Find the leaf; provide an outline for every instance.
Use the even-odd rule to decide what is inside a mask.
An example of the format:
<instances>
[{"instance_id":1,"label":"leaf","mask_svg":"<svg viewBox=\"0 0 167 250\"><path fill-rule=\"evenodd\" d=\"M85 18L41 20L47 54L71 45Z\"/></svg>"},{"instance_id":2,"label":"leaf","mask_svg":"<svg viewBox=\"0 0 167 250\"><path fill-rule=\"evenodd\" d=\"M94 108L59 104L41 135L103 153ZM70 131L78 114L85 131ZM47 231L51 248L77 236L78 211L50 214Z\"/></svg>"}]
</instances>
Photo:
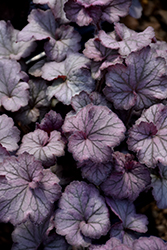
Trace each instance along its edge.
<instances>
[{"instance_id":1,"label":"leaf","mask_svg":"<svg viewBox=\"0 0 167 250\"><path fill-rule=\"evenodd\" d=\"M24 153L17 157L11 156L5 159L3 163L1 163L0 174L1 176L5 176L5 180L2 182L0 182L0 218L2 222L6 222L10 221L14 226L27 220L28 216L34 223L41 223L49 215L55 201L59 199L61 194L61 188L58 184L59 180L56 175L51 172L50 169L44 169L39 161L36 161L34 157L26 153Z\"/></svg>"},{"instance_id":2,"label":"leaf","mask_svg":"<svg viewBox=\"0 0 167 250\"><path fill-rule=\"evenodd\" d=\"M98 163L88 160L80 164L77 166L81 168L82 177L87 179L94 184L98 186L99 185L104 181L105 181L111 171L112 167L112 166L111 162L106 162Z\"/></svg>"},{"instance_id":3,"label":"leaf","mask_svg":"<svg viewBox=\"0 0 167 250\"><path fill-rule=\"evenodd\" d=\"M13 119L9 117L5 114L4 114L0 116L0 142L3 147L7 150L9 151L13 151L17 149L19 147L18 144L17 144L20 139L20 133L19 129L15 126L14 125ZM3 151L5 150L1 148ZM5 155L7 154L5 153L4 153Z\"/></svg>"},{"instance_id":4,"label":"leaf","mask_svg":"<svg viewBox=\"0 0 167 250\"><path fill-rule=\"evenodd\" d=\"M100 40L103 45L104 46L111 49L119 49L119 51L120 55L125 56L129 55L131 52L138 51L150 44L152 40L155 36L154 30L152 27L148 27L142 32L138 33L128 28L122 23L115 23L115 31L111 32L112 33L107 34L102 30L100 31L98 36Z\"/></svg>"},{"instance_id":5,"label":"leaf","mask_svg":"<svg viewBox=\"0 0 167 250\"><path fill-rule=\"evenodd\" d=\"M80 110L79 110L77 114L71 117L66 117L63 127L62 126L63 131L70 134L68 148L69 151L72 152L74 159L80 162L84 161L89 159L95 162L101 162L106 161L110 158L111 154L111 147L117 146L124 137L125 127L120 119L111 110L104 106L96 106L92 104L89 104Z\"/></svg>"},{"instance_id":6,"label":"leaf","mask_svg":"<svg viewBox=\"0 0 167 250\"><path fill-rule=\"evenodd\" d=\"M150 184L150 174L147 168L139 163L133 160L133 156L129 154L125 154L118 152L114 152L112 156L113 156L113 167L114 169L101 186L101 188L104 192L105 195L113 197L119 199L128 199L133 201L138 197L140 192L144 191L146 187Z\"/></svg>"},{"instance_id":7,"label":"leaf","mask_svg":"<svg viewBox=\"0 0 167 250\"><path fill-rule=\"evenodd\" d=\"M152 173L151 176L151 185L153 189L152 188L152 193L157 203L158 208L163 209L165 209L167 206L167 173L167 166L160 163L157 164L157 165L159 169L159 176L156 176L158 175Z\"/></svg>"},{"instance_id":8,"label":"leaf","mask_svg":"<svg viewBox=\"0 0 167 250\"><path fill-rule=\"evenodd\" d=\"M159 237L153 236L149 236L151 237L140 237L140 238L135 240L133 243L133 249L136 250L141 250L145 249L150 250L165 250L167 247L167 243L166 243L161 239Z\"/></svg>"},{"instance_id":9,"label":"leaf","mask_svg":"<svg viewBox=\"0 0 167 250\"><path fill-rule=\"evenodd\" d=\"M137 19L141 17L143 9L139 1L140 0L132 0L132 3L129 9L129 15L130 15L135 18Z\"/></svg>"},{"instance_id":10,"label":"leaf","mask_svg":"<svg viewBox=\"0 0 167 250\"><path fill-rule=\"evenodd\" d=\"M157 57L150 47L146 47L138 52L131 53L126 59L125 62L127 66L120 64L115 65L110 67L109 71L106 75L106 83L107 87L103 90L108 100L112 101L116 109L123 109L127 110L133 107L137 110L149 107L153 104L159 99L165 99L167 95L167 76L163 74L165 74L165 70L164 59Z\"/></svg>"},{"instance_id":11,"label":"leaf","mask_svg":"<svg viewBox=\"0 0 167 250\"><path fill-rule=\"evenodd\" d=\"M56 232L61 235L65 235L68 243L72 245L86 247L90 245L91 239L99 239L102 235L106 235L110 227L110 224L108 210L104 201L103 197L101 197L98 190L92 185L86 183L84 182L74 181L67 186L59 202L59 208L56 212L55 218L55 222Z\"/></svg>"},{"instance_id":12,"label":"leaf","mask_svg":"<svg viewBox=\"0 0 167 250\"><path fill-rule=\"evenodd\" d=\"M44 165L49 166L53 165L55 162L56 157L59 157L64 155L64 146L65 146L63 141L61 138L61 133L55 130L50 133L50 136L48 136L47 132L44 131L40 129L36 129L35 131L24 135L22 140L22 144L17 152L18 156L24 152L34 155L35 158L41 161Z\"/></svg>"},{"instance_id":13,"label":"leaf","mask_svg":"<svg viewBox=\"0 0 167 250\"><path fill-rule=\"evenodd\" d=\"M58 63L59 62L50 62L45 64L42 68L42 77L45 79L50 81L53 80L52 86L49 86L47 92L48 98L50 99L54 96L60 101L67 105L71 104L71 98L77 94L84 90L89 93L94 90L95 86L94 81L91 77L86 65L89 63L89 60L84 56L78 53L70 53L67 58L63 61Z\"/></svg>"},{"instance_id":14,"label":"leaf","mask_svg":"<svg viewBox=\"0 0 167 250\"><path fill-rule=\"evenodd\" d=\"M56 29L55 34L55 40L51 39L50 41L46 42L44 47L48 60L53 61L59 62L65 59L67 55L67 53L72 52L77 52L79 51L81 46L80 43L81 37L77 31L75 31L73 27L68 25L61 25L60 27Z\"/></svg>"},{"instance_id":15,"label":"leaf","mask_svg":"<svg viewBox=\"0 0 167 250\"><path fill-rule=\"evenodd\" d=\"M9 152L7 151L5 147L3 147L0 143L0 163L2 163L5 158L5 157L9 156Z\"/></svg>"},{"instance_id":16,"label":"leaf","mask_svg":"<svg viewBox=\"0 0 167 250\"><path fill-rule=\"evenodd\" d=\"M113 237L111 238L107 241L105 245L91 245L89 248L89 250L112 250L110 249L117 250L132 250L126 246L127 245L121 244L121 241L114 237Z\"/></svg>"},{"instance_id":17,"label":"leaf","mask_svg":"<svg viewBox=\"0 0 167 250\"><path fill-rule=\"evenodd\" d=\"M45 11L38 9L33 9L29 15L28 17L28 21L29 23L19 32L18 37L18 41L28 41L32 39L33 38L36 40L42 40L47 38L54 39L57 26L57 24L51 10L47 10Z\"/></svg>"},{"instance_id":18,"label":"leaf","mask_svg":"<svg viewBox=\"0 0 167 250\"><path fill-rule=\"evenodd\" d=\"M55 112L56 111L50 110L45 116L42 120L40 124L38 123L36 123L36 129L40 129L45 131L49 134L52 131L57 130L61 130L61 127L63 123L63 120L60 114Z\"/></svg>"},{"instance_id":19,"label":"leaf","mask_svg":"<svg viewBox=\"0 0 167 250\"><path fill-rule=\"evenodd\" d=\"M148 109L144 111L143 110L142 116L138 119L133 127L129 129L129 137L127 142L128 144L129 150L136 152L137 152L137 156L141 164L145 164L149 167L154 168L158 162L159 161L165 165L166 163L167 165L167 149L166 151L167 145L167 107L162 104L155 104Z\"/></svg>"},{"instance_id":20,"label":"leaf","mask_svg":"<svg viewBox=\"0 0 167 250\"><path fill-rule=\"evenodd\" d=\"M27 83L22 81L21 80L23 76L23 71L22 73L20 65L17 61L8 59L0 59L0 105L2 105L6 110L14 112L20 109L20 107L25 106L28 104L29 95L28 91L29 87Z\"/></svg>"},{"instance_id":21,"label":"leaf","mask_svg":"<svg viewBox=\"0 0 167 250\"><path fill-rule=\"evenodd\" d=\"M17 36L19 32L19 30L14 29L10 21L6 22L3 20L1 20L0 23L0 58L5 58L18 60L22 57L24 58L28 56L36 48L36 44L32 41L28 42L17 42Z\"/></svg>"}]
</instances>

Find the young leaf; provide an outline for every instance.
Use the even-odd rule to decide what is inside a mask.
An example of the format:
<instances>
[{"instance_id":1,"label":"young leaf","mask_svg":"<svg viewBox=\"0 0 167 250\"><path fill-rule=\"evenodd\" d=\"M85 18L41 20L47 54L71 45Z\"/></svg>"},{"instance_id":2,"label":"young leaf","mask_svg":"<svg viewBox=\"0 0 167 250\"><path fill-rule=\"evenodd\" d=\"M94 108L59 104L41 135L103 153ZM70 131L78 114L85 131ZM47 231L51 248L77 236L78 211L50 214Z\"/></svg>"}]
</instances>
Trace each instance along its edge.
<instances>
[{"instance_id":1,"label":"young leaf","mask_svg":"<svg viewBox=\"0 0 167 250\"><path fill-rule=\"evenodd\" d=\"M25 106L28 104L29 95L28 91L29 87L28 83L21 81L22 77L23 77L23 73L21 70L20 64L17 61L8 59L0 59L0 105L2 105L6 110L14 112L20 109L20 107Z\"/></svg>"},{"instance_id":2,"label":"young leaf","mask_svg":"<svg viewBox=\"0 0 167 250\"><path fill-rule=\"evenodd\" d=\"M28 42L17 42L17 36L19 32L19 30L14 29L10 21L6 22L2 20L0 22L0 58L5 58L18 60L22 57L26 57L36 48L36 44L33 42L32 41Z\"/></svg>"},{"instance_id":3,"label":"young leaf","mask_svg":"<svg viewBox=\"0 0 167 250\"><path fill-rule=\"evenodd\" d=\"M127 110L133 107L137 110L149 107L159 99L165 99L167 95L167 76L163 74L165 74L165 63L163 59L155 56L157 55L153 52L149 46L139 51L132 53L126 58L125 62L127 66L120 64L115 65L110 67L109 71L106 75L106 83L107 87L103 90L108 100L112 101L116 109L125 109Z\"/></svg>"},{"instance_id":4,"label":"young leaf","mask_svg":"<svg viewBox=\"0 0 167 250\"><path fill-rule=\"evenodd\" d=\"M18 144L17 144L20 139L20 133L19 129L15 126L14 125L13 119L9 117L5 114L4 114L0 116L0 142L3 147L5 147L5 149L9 151L13 151L17 149L19 147Z\"/></svg>"},{"instance_id":5,"label":"young leaf","mask_svg":"<svg viewBox=\"0 0 167 250\"><path fill-rule=\"evenodd\" d=\"M57 63L59 62L50 62L45 64L42 68L42 73L43 71L42 77L45 79L50 81L53 80L52 86L49 86L47 92L49 100L50 99L54 96L60 101L67 105L71 104L71 98L77 94L84 90L89 93L94 90L95 86L94 81L91 77L86 65L89 61L84 55L77 53L70 53L64 61Z\"/></svg>"},{"instance_id":6,"label":"young leaf","mask_svg":"<svg viewBox=\"0 0 167 250\"><path fill-rule=\"evenodd\" d=\"M90 159L95 162L101 162L109 160L111 156L111 147L117 146L124 137L125 127L122 122L115 113L114 113L108 108L104 106L96 106L92 104L89 104L80 110L79 110L77 114L71 117L66 117L63 127L62 126L63 131L71 134L69 138L68 150L73 153L73 158L80 162Z\"/></svg>"},{"instance_id":7,"label":"young leaf","mask_svg":"<svg viewBox=\"0 0 167 250\"><path fill-rule=\"evenodd\" d=\"M55 163L56 157L59 157L64 155L64 146L65 146L63 141L61 138L61 133L55 130L50 133L50 136L48 136L47 132L44 131L39 129L34 130L36 131L23 135L22 143L17 153L19 155L23 153L23 152L27 152L34 155L36 159L41 160L41 161L44 165L49 166L53 165Z\"/></svg>"},{"instance_id":8,"label":"young leaf","mask_svg":"<svg viewBox=\"0 0 167 250\"><path fill-rule=\"evenodd\" d=\"M140 164L140 163L133 160L133 156L129 154L125 154L118 152L114 152L112 156L113 156L113 163L114 161L113 167L114 169L109 176L101 186L102 190L104 191L105 195L113 197L120 199L128 199L133 201L134 200L138 197L139 193L143 191L147 186L150 182L150 174L148 170L145 166Z\"/></svg>"},{"instance_id":9,"label":"young leaf","mask_svg":"<svg viewBox=\"0 0 167 250\"><path fill-rule=\"evenodd\" d=\"M152 27L148 27L142 32L138 33L128 28L122 23L115 23L115 31L111 32L112 33L107 34L102 30L100 31L98 36L100 40L103 45L104 46L111 49L119 49L119 53L123 56L127 56L128 55L132 52L137 51L145 47L150 44L152 40L155 36L154 30Z\"/></svg>"},{"instance_id":10,"label":"young leaf","mask_svg":"<svg viewBox=\"0 0 167 250\"><path fill-rule=\"evenodd\" d=\"M36 161L34 157L26 153L24 153L17 157L11 156L5 159L3 163L1 163L0 176L4 176L4 180L0 182L0 218L2 222L6 222L10 221L14 225L18 224L25 221L29 217L32 221L36 223L41 223L49 215L55 201L59 199L61 194L61 188L58 184L59 180L56 175L51 172L50 169L44 169L39 161Z\"/></svg>"},{"instance_id":11,"label":"young leaf","mask_svg":"<svg viewBox=\"0 0 167 250\"><path fill-rule=\"evenodd\" d=\"M156 174L151 174L151 178L152 178L151 183L152 189L153 187L152 193L157 203L158 208L163 209L165 209L167 206L167 166L160 163L158 163L159 171L159 176L155 175Z\"/></svg>"},{"instance_id":12,"label":"young leaf","mask_svg":"<svg viewBox=\"0 0 167 250\"><path fill-rule=\"evenodd\" d=\"M129 137L127 142L128 144L129 150L136 152L137 152L137 156L140 162L140 163L145 164L149 167L150 167L154 168L158 162L159 161L163 163L164 165L167 164L167 149L166 151L167 145L167 107L162 104L155 104L148 109L143 111L142 116L138 119L133 127L129 129Z\"/></svg>"},{"instance_id":13,"label":"young leaf","mask_svg":"<svg viewBox=\"0 0 167 250\"><path fill-rule=\"evenodd\" d=\"M110 227L110 224L108 210L103 198L100 195L98 190L92 185L84 182L74 181L67 186L59 202L59 208L56 212L55 218L55 222L56 232L61 235L65 235L68 243L75 246L81 246L86 247L90 245L91 239L99 239L102 235L106 235Z\"/></svg>"}]
</instances>

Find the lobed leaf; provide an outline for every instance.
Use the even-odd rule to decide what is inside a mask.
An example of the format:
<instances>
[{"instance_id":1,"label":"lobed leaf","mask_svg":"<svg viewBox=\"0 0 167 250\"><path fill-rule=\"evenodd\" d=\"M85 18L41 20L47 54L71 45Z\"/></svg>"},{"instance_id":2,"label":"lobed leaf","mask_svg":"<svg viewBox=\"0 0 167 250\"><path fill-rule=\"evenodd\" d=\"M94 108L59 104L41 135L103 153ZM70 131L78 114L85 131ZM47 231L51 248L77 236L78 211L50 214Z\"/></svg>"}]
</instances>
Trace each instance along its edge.
<instances>
[{"instance_id":1,"label":"lobed leaf","mask_svg":"<svg viewBox=\"0 0 167 250\"><path fill-rule=\"evenodd\" d=\"M150 250L165 250L167 247L167 243L166 243L160 238L155 236L152 236L148 237L141 237L138 239L134 241L133 245L133 249L136 250L141 250L145 249Z\"/></svg>"}]
</instances>

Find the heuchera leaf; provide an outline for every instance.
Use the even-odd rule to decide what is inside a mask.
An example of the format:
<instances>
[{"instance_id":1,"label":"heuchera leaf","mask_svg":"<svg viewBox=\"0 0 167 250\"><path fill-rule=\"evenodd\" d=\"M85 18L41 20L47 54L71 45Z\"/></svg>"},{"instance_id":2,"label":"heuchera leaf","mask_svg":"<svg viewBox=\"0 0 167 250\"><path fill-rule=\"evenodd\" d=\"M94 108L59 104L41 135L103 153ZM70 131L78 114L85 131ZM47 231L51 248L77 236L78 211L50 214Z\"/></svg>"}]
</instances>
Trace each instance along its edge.
<instances>
[{"instance_id":1,"label":"heuchera leaf","mask_svg":"<svg viewBox=\"0 0 167 250\"><path fill-rule=\"evenodd\" d=\"M137 19L141 17L143 8L142 7L139 1L140 0L132 0L132 3L129 9L129 15L130 15L135 18Z\"/></svg>"},{"instance_id":2,"label":"heuchera leaf","mask_svg":"<svg viewBox=\"0 0 167 250\"><path fill-rule=\"evenodd\" d=\"M104 162L100 163L87 160L77 166L81 168L82 176L84 178L88 179L88 180L96 185L100 185L103 181L105 181L111 171L112 167L112 166L111 162Z\"/></svg>"},{"instance_id":3,"label":"heuchera leaf","mask_svg":"<svg viewBox=\"0 0 167 250\"><path fill-rule=\"evenodd\" d=\"M132 155L128 154L124 154L120 152L114 152L112 156L113 156L113 167L114 169L109 176L101 186L102 190L104 191L105 195L113 197L120 199L126 199L126 198L133 201L134 200L138 197L139 193L143 191L150 183L150 174L148 170L145 166L140 164L140 163L133 160L134 158Z\"/></svg>"},{"instance_id":4,"label":"heuchera leaf","mask_svg":"<svg viewBox=\"0 0 167 250\"><path fill-rule=\"evenodd\" d=\"M126 66L122 64L118 64L110 67L109 71L106 75L106 83L107 87L103 90L108 100L112 101L117 109L125 109L127 110L133 107L137 110L149 107L159 99L165 99L167 96L167 75L164 76L165 72L165 63L163 59L156 56L149 46L137 52L132 53L125 59Z\"/></svg>"},{"instance_id":5,"label":"heuchera leaf","mask_svg":"<svg viewBox=\"0 0 167 250\"><path fill-rule=\"evenodd\" d=\"M77 94L84 90L89 93L94 90L95 86L94 81L91 77L90 73L87 68L86 64L89 63L89 59L87 59L84 55L77 53L70 53L64 61L57 63L59 62L50 62L45 64L42 68L42 73L43 71L42 77L45 79L50 81L53 80L52 86L49 86L47 92L48 98L50 99L54 96L60 101L67 105L71 104L71 98Z\"/></svg>"},{"instance_id":6,"label":"heuchera leaf","mask_svg":"<svg viewBox=\"0 0 167 250\"><path fill-rule=\"evenodd\" d=\"M16 227L12 233L12 238L14 243L12 247L12 250L35 250L41 247L42 244L43 248L43 250L48 250L52 249L57 250L67 250L69 249L69 245L68 245L63 237L54 233L49 236L47 235L47 231L49 224L49 222L48 217L44 222L40 224L36 224L29 220L16 226Z\"/></svg>"},{"instance_id":7,"label":"heuchera leaf","mask_svg":"<svg viewBox=\"0 0 167 250\"><path fill-rule=\"evenodd\" d=\"M59 199L61 194L61 188L58 184L59 180L56 175L51 172L50 169L44 169L39 161L36 161L34 157L26 153L24 153L17 157L12 156L5 159L3 163L1 163L0 176L5 176L5 180L0 183L0 211L1 209L0 217L1 221L6 222L10 221L14 225L16 225L27 220L28 216L34 223L40 223L49 215L55 201Z\"/></svg>"},{"instance_id":8,"label":"heuchera leaf","mask_svg":"<svg viewBox=\"0 0 167 250\"><path fill-rule=\"evenodd\" d=\"M163 163L164 165L167 164L167 149L166 151L167 145L167 107L162 104L155 104L148 109L144 111L143 112L140 118L138 119L133 127L129 129L129 137L127 142L128 144L129 150L136 152L137 152L137 156L140 162L140 163L145 164L149 167L150 167L154 168L158 162L159 161Z\"/></svg>"},{"instance_id":9,"label":"heuchera leaf","mask_svg":"<svg viewBox=\"0 0 167 250\"><path fill-rule=\"evenodd\" d=\"M59 23L66 23L70 21L66 18L66 16L64 10L64 4L68 1L66 0L33 0L34 3L39 4L48 4L48 5L51 9L56 19L58 19Z\"/></svg>"},{"instance_id":10,"label":"heuchera leaf","mask_svg":"<svg viewBox=\"0 0 167 250\"><path fill-rule=\"evenodd\" d=\"M107 196L106 201L107 203L111 209L119 218L122 222L115 225L111 228L111 237L116 237L121 240L121 242L131 247L132 245L133 239L136 238L135 233L136 232L144 233L147 231L147 227L148 221L146 216L142 214L136 214L134 205L133 203L126 200L121 200L109 198ZM127 231L130 230L130 232Z\"/></svg>"},{"instance_id":11,"label":"heuchera leaf","mask_svg":"<svg viewBox=\"0 0 167 250\"><path fill-rule=\"evenodd\" d=\"M2 105L6 110L14 112L20 109L20 107L25 106L28 104L29 95L28 91L29 87L28 83L21 81L22 77L23 77L23 73L21 70L20 64L17 61L8 59L0 59L0 105Z\"/></svg>"},{"instance_id":12,"label":"heuchera leaf","mask_svg":"<svg viewBox=\"0 0 167 250\"><path fill-rule=\"evenodd\" d=\"M151 185L153 189L152 192L153 195L155 200L156 200L158 208L163 209L165 209L167 206L167 166L160 163L157 164L157 165L159 169L159 174L158 176L152 173L151 176Z\"/></svg>"},{"instance_id":13,"label":"heuchera leaf","mask_svg":"<svg viewBox=\"0 0 167 250\"><path fill-rule=\"evenodd\" d=\"M38 123L36 123L36 129L40 129L45 131L49 134L52 131L56 130L60 130L63 123L63 120L60 114L55 112L56 111L50 110L45 116L42 120L40 124Z\"/></svg>"},{"instance_id":14,"label":"heuchera leaf","mask_svg":"<svg viewBox=\"0 0 167 250\"><path fill-rule=\"evenodd\" d=\"M148 237L140 237L140 238L135 240L133 243L133 249L136 250L141 250L145 249L150 250L166 250L167 248L167 243L166 243L160 238L155 236L152 236Z\"/></svg>"},{"instance_id":15,"label":"heuchera leaf","mask_svg":"<svg viewBox=\"0 0 167 250\"><path fill-rule=\"evenodd\" d=\"M42 40L47 38L54 39L55 37L56 28L58 27L58 26L52 13L51 10L47 10L45 11L38 9L33 9L28 17L28 21L29 23L19 32L18 37L18 41L28 41L32 39L33 38L36 40Z\"/></svg>"},{"instance_id":16,"label":"heuchera leaf","mask_svg":"<svg viewBox=\"0 0 167 250\"><path fill-rule=\"evenodd\" d=\"M99 239L102 235L106 235L110 227L110 223L109 218L108 209L104 201L103 197L101 197L98 190L92 185L84 182L74 181L67 186L59 202L59 208L56 212L55 218L55 222L56 232L61 235L65 235L68 243L75 246L81 246L86 247L90 245L92 239Z\"/></svg>"},{"instance_id":17,"label":"heuchera leaf","mask_svg":"<svg viewBox=\"0 0 167 250\"><path fill-rule=\"evenodd\" d=\"M107 241L105 245L91 245L89 248L89 250L112 250L110 249L115 250L132 250L132 249L121 243L121 241L114 237L111 238Z\"/></svg>"},{"instance_id":18,"label":"heuchera leaf","mask_svg":"<svg viewBox=\"0 0 167 250\"><path fill-rule=\"evenodd\" d=\"M56 29L55 34L55 39L56 40L52 39L47 42L46 42L44 47L47 57L47 59L51 61L56 60L56 62L59 62L65 59L67 53L71 52L75 52L79 51L81 46L80 43L81 37L77 31L75 31L73 27L68 25L61 25L60 27Z\"/></svg>"},{"instance_id":19,"label":"heuchera leaf","mask_svg":"<svg viewBox=\"0 0 167 250\"><path fill-rule=\"evenodd\" d=\"M64 149L65 145L62 139L61 138L61 133L55 130L50 133L50 135L46 132L45 131L40 129L36 129L35 131L24 135L22 139L22 143L18 151L17 152L18 155L22 154L23 152L27 152L34 155L36 159L41 160L42 163L46 166L50 166L54 164L57 156L58 157L65 155L64 154Z\"/></svg>"},{"instance_id":20,"label":"heuchera leaf","mask_svg":"<svg viewBox=\"0 0 167 250\"><path fill-rule=\"evenodd\" d=\"M72 98L71 104L73 108L76 112L78 111L87 105L91 103L93 103L95 105L102 105L107 106L107 102L106 100L100 93L96 92L92 92L89 94L84 91L81 92L77 95L76 95L73 97Z\"/></svg>"},{"instance_id":21,"label":"heuchera leaf","mask_svg":"<svg viewBox=\"0 0 167 250\"><path fill-rule=\"evenodd\" d=\"M5 157L9 156L9 152L5 149L7 148L4 148L0 143L0 163L2 163L5 158Z\"/></svg>"},{"instance_id":22,"label":"heuchera leaf","mask_svg":"<svg viewBox=\"0 0 167 250\"><path fill-rule=\"evenodd\" d=\"M115 31L111 32L112 33L107 34L102 30L100 31L98 36L102 44L106 47L112 49L119 49L119 53L123 56L127 56L128 55L132 52L137 51L145 47L150 44L155 35L154 30L152 27L148 27L142 32L138 33L128 28L122 23L115 23Z\"/></svg>"},{"instance_id":23,"label":"heuchera leaf","mask_svg":"<svg viewBox=\"0 0 167 250\"><path fill-rule=\"evenodd\" d=\"M18 60L22 57L26 57L36 48L36 44L33 42L32 41L28 42L17 42L17 36L19 32L19 30L14 29L10 22L11 21L6 22L2 20L0 22L0 58L8 58Z\"/></svg>"},{"instance_id":24,"label":"heuchera leaf","mask_svg":"<svg viewBox=\"0 0 167 250\"><path fill-rule=\"evenodd\" d=\"M15 150L19 147L18 144L17 144L20 139L20 133L19 129L15 126L14 125L13 119L9 117L5 114L4 114L0 116L0 142L2 146L6 148L6 150L10 151L14 151Z\"/></svg>"},{"instance_id":25,"label":"heuchera leaf","mask_svg":"<svg viewBox=\"0 0 167 250\"><path fill-rule=\"evenodd\" d=\"M114 147L120 143L120 141L124 139L124 133L126 129L122 122L115 113L114 113L108 108L104 106L96 106L92 104L89 104L77 112L76 116L66 117L63 127L62 126L63 131L71 134L69 138L68 150L73 154L74 159L80 162L84 161L89 159L95 162L99 162L106 161L111 157L111 147Z\"/></svg>"}]
</instances>

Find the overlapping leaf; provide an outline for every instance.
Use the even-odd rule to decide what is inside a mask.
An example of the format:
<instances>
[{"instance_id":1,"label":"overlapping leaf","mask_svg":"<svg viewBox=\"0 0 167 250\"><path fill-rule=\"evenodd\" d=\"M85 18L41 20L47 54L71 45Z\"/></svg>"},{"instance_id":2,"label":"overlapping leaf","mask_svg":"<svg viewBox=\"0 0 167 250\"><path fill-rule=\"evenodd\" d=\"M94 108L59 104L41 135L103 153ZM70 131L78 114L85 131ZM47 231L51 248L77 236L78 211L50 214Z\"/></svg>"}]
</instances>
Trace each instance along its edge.
<instances>
[{"instance_id":1,"label":"overlapping leaf","mask_svg":"<svg viewBox=\"0 0 167 250\"><path fill-rule=\"evenodd\" d=\"M152 236L148 237L141 237L138 239L134 241L133 245L133 249L136 250L141 250L145 249L150 250L166 250L167 248L167 243L165 243L162 239L155 236Z\"/></svg>"},{"instance_id":2,"label":"overlapping leaf","mask_svg":"<svg viewBox=\"0 0 167 250\"><path fill-rule=\"evenodd\" d=\"M17 149L19 147L18 144L17 144L20 139L20 133L19 129L15 126L14 125L13 119L9 117L5 114L4 114L0 116L0 143L5 149L9 151L13 151ZM2 152L4 151L1 147ZM6 155L6 153L3 154Z\"/></svg>"},{"instance_id":3,"label":"overlapping leaf","mask_svg":"<svg viewBox=\"0 0 167 250\"><path fill-rule=\"evenodd\" d=\"M31 41L29 42L21 42L23 41L17 42L17 36L19 32L18 30L14 29L10 22L6 22L2 20L0 22L0 58L8 58L18 60L22 57L27 57L36 47L35 43Z\"/></svg>"},{"instance_id":4,"label":"overlapping leaf","mask_svg":"<svg viewBox=\"0 0 167 250\"><path fill-rule=\"evenodd\" d=\"M150 44L155 35L154 31L152 27L148 27L142 32L138 33L126 27L124 24L120 23L115 23L115 31L112 32L108 34L106 33L102 30L100 31L98 36L102 44L106 47L112 49L119 49L119 53L123 56L127 56L128 55L132 52L137 51L145 47Z\"/></svg>"},{"instance_id":5,"label":"overlapping leaf","mask_svg":"<svg viewBox=\"0 0 167 250\"><path fill-rule=\"evenodd\" d=\"M0 59L0 105L2 105L6 110L14 112L20 109L20 107L25 106L28 104L29 95L28 91L29 87L28 83L26 82L21 81L22 77L23 77L23 73L21 70L20 64L14 60L6 59Z\"/></svg>"},{"instance_id":6,"label":"overlapping leaf","mask_svg":"<svg viewBox=\"0 0 167 250\"><path fill-rule=\"evenodd\" d=\"M148 170L145 166L140 164L140 163L133 160L133 156L129 154L125 154L118 152L116 152L112 154L114 161L113 167L114 169L109 176L101 186L102 190L104 191L105 195L113 197L120 199L128 199L133 201L134 200L138 197L139 193L143 191L150 183L150 174Z\"/></svg>"},{"instance_id":7,"label":"overlapping leaf","mask_svg":"<svg viewBox=\"0 0 167 250\"><path fill-rule=\"evenodd\" d=\"M124 137L125 127L120 119L111 110L104 106L96 106L92 104L89 104L77 112L76 116L66 117L64 124L62 128L65 132L71 134L69 138L68 150L73 153L73 157L78 161L81 162L89 159L95 162L100 162L109 160L111 156L111 147L117 146Z\"/></svg>"},{"instance_id":8,"label":"overlapping leaf","mask_svg":"<svg viewBox=\"0 0 167 250\"><path fill-rule=\"evenodd\" d=\"M162 104L155 104L148 109L144 111L143 112L141 117L137 120L135 124L129 131L129 137L127 142L129 147L129 150L136 152L137 152L137 156L140 162L140 163L145 164L149 167L150 167L154 168L158 162L160 160L164 165L167 164L167 111L167 107Z\"/></svg>"},{"instance_id":9,"label":"overlapping leaf","mask_svg":"<svg viewBox=\"0 0 167 250\"><path fill-rule=\"evenodd\" d=\"M42 163L47 166L51 166L55 162L56 158L61 156L64 155L64 149L65 145L62 139L61 138L61 133L55 130L50 133L50 135L46 132L43 130L37 129L33 132L31 132L23 136L22 143L17 153L18 154L22 154L23 152L27 152L34 155L36 159L41 160Z\"/></svg>"},{"instance_id":10,"label":"overlapping leaf","mask_svg":"<svg viewBox=\"0 0 167 250\"><path fill-rule=\"evenodd\" d=\"M107 241L105 245L91 245L89 248L89 250L112 250L110 249L117 250L131 250L131 248L130 248L125 245L121 243L121 241L114 237L111 238Z\"/></svg>"},{"instance_id":11,"label":"overlapping leaf","mask_svg":"<svg viewBox=\"0 0 167 250\"><path fill-rule=\"evenodd\" d=\"M86 65L89 61L86 57L78 53L70 53L67 58L63 61L58 63L59 62L50 62L45 64L42 69L43 72L42 75L43 78L50 81L53 80L52 86L49 86L47 92L49 100L50 99L54 96L60 101L67 105L71 104L71 98L77 94L84 90L89 93L95 89L94 81L91 77L90 73L88 69L86 69Z\"/></svg>"},{"instance_id":12,"label":"overlapping leaf","mask_svg":"<svg viewBox=\"0 0 167 250\"><path fill-rule=\"evenodd\" d=\"M158 176L155 174L151 174L152 181L151 179L152 185L151 183L152 189L153 187L152 193L157 203L158 208L163 209L165 209L167 206L167 166L160 163L158 163L159 171Z\"/></svg>"},{"instance_id":13,"label":"overlapping leaf","mask_svg":"<svg viewBox=\"0 0 167 250\"><path fill-rule=\"evenodd\" d=\"M29 216L34 223L40 223L48 216L50 212L54 202L60 197L61 193L61 188L58 184L59 180L56 175L51 172L50 169L44 169L39 161L35 161L34 157L26 153L25 154L21 154L18 158L13 156L6 158L2 164L1 162L0 175L4 177L3 181L0 182L0 211L1 209L0 217L1 221L6 222L10 221L12 224L16 225L20 223L25 221Z\"/></svg>"},{"instance_id":14,"label":"overlapping leaf","mask_svg":"<svg viewBox=\"0 0 167 250\"><path fill-rule=\"evenodd\" d=\"M110 224L108 210L103 198L100 195L98 190L92 185L88 184L84 182L74 181L67 186L59 202L59 208L56 212L55 221L56 228L56 232L61 235L65 235L68 243L72 245L86 247L90 245L92 239L97 239L101 237L101 235L106 235L110 227Z\"/></svg>"},{"instance_id":15,"label":"overlapping leaf","mask_svg":"<svg viewBox=\"0 0 167 250\"><path fill-rule=\"evenodd\" d=\"M148 107L155 103L157 99L165 99L167 96L167 75L165 75L165 63L163 59L155 56L157 55L152 51L150 47L146 47L138 52L131 53L125 60L127 66L120 64L114 65L116 66L111 66L109 71L106 76L106 83L107 87L103 90L108 100L112 101L117 109L125 109L127 110L133 107L138 110Z\"/></svg>"}]
</instances>

